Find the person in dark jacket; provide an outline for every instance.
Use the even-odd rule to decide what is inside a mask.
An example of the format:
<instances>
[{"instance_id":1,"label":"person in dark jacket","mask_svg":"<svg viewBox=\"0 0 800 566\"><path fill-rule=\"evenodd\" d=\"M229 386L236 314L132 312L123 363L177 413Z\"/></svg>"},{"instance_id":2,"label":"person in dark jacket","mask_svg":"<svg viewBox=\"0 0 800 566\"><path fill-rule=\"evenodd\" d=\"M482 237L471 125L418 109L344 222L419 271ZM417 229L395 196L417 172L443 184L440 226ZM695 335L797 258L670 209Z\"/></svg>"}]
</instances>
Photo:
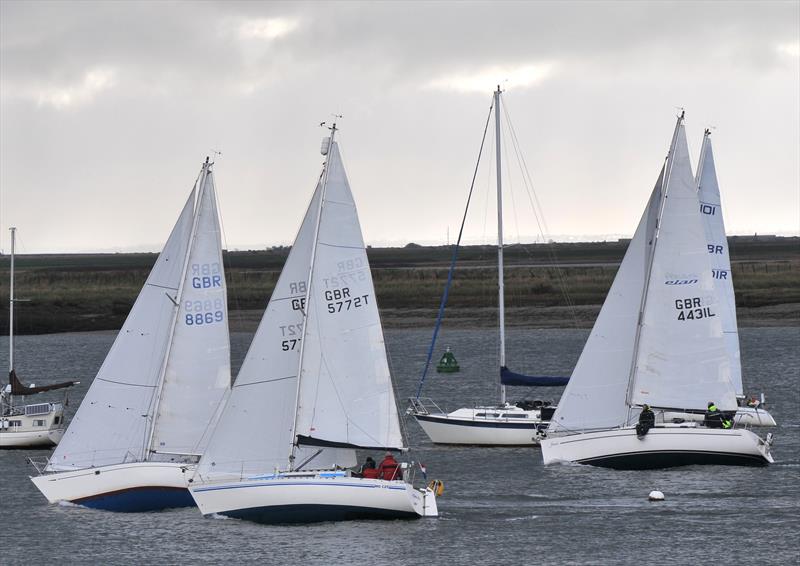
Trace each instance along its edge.
<instances>
[{"instance_id":1,"label":"person in dark jacket","mask_svg":"<svg viewBox=\"0 0 800 566\"><path fill-rule=\"evenodd\" d=\"M387 452L385 457L379 465L378 468L378 478L386 480L398 480L402 479L402 472L398 463L390 452Z\"/></svg>"},{"instance_id":2,"label":"person in dark jacket","mask_svg":"<svg viewBox=\"0 0 800 566\"><path fill-rule=\"evenodd\" d=\"M705 412L704 425L708 428L715 428L730 429L732 426L732 422L728 419L725 416L717 407L713 401L709 401L706 413Z\"/></svg>"},{"instance_id":3,"label":"person in dark jacket","mask_svg":"<svg viewBox=\"0 0 800 566\"><path fill-rule=\"evenodd\" d=\"M638 423L636 427L637 436L640 438L647 434L650 429L655 426L655 415L654 413L648 404L644 404L641 411Z\"/></svg>"}]
</instances>

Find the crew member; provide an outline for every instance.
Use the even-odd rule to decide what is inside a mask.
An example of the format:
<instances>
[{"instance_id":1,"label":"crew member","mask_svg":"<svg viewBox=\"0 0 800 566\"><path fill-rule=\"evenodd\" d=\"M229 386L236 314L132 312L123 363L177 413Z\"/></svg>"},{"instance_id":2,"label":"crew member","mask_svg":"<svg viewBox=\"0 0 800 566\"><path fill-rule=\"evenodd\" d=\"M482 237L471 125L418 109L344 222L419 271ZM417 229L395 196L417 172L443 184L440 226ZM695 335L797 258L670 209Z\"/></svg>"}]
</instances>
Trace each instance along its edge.
<instances>
[{"instance_id":1,"label":"crew member","mask_svg":"<svg viewBox=\"0 0 800 566\"><path fill-rule=\"evenodd\" d=\"M717 428L730 429L732 426L732 422L728 419L725 416L717 407L713 401L709 401L704 420L705 426L709 428Z\"/></svg>"},{"instance_id":2,"label":"crew member","mask_svg":"<svg viewBox=\"0 0 800 566\"><path fill-rule=\"evenodd\" d=\"M636 427L637 436L642 437L655 425L655 415L654 413L648 404L644 404L641 411L638 423Z\"/></svg>"},{"instance_id":3,"label":"crew member","mask_svg":"<svg viewBox=\"0 0 800 566\"><path fill-rule=\"evenodd\" d=\"M398 480L402 479L402 472L399 464L394 458L391 452L387 452L384 458L378 467L378 478L386 480Z\"/></svg>"}]
</instances>

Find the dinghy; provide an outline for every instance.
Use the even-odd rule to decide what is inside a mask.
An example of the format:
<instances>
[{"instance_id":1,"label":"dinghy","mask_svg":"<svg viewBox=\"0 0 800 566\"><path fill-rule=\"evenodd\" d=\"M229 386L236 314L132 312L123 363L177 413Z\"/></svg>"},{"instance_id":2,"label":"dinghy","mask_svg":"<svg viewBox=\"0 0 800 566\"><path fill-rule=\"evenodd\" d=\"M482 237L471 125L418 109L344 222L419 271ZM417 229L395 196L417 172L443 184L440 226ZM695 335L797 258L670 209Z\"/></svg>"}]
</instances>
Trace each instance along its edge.
<instances>
[{"instance_id":1,"label":"dinghy","mask_svg":"<svg viewBox=\"0 0 800 566\"><path fill-rule=\"evenodd\" d=\"M529 376L513 372L506 367L503 223L500 108L501 100L501 91L499 85L495 92L493 105L495 120L497 216L498 240L497 250L498 256L499 371L500 385L499 404L490 404L473 407L460 408L450 412L444 410L431 399L419 397L425 373L421 379L416 397L412 398L407 413L413 416L430 439L436 444L454 444L500 446L537 445L538 439L537 432L546 428L552 409L540 401L535 403L529 402L509 403L506 398L506 386L564 386L569 378L550 376ZM433 338L435 343L443 309L442 305ZM443 305L447 295L446 290Z\"/></svg>"},{"instance_id":2,"label":"dinghy","mask_svg":"<svg viewBox=\"0 0 800 566\"><path fill-rule=\"evenodd\" d=\"M41 386L26 386L19 380L14 367L15 344L14 337L14 306L16 301L14 283L15 265L16 227L11 227L10 279L9 298L9 382L0 392L0 448L29 448L48 447L58 444L65 431L64 414L64 404L49 402L24 405L15 404L15 396L28 396L73 386L79 382L71 381Z\"/></svg>"},{"instance_id":3,"label":"dinghy","mask_svg":"<svg viewBox=\"0 0 800 566\"><path fill-rule=\"evenodd\" d=\"M664 414L704 411L711 400L723 411L736 411L736 393L711 266L696 184L691 171L682 115L678 118L669 153L643 215L588 340L541 443L544 463L573 462L622 469L656 468L695 464L765 465L774 461L770 453L771 435L763 440L745 427L713 428L679 418L674 421ZM646 404L655 412L655 427L637 431L640 412Z\"/></svg>"},{"instance_id":4,"label":"dinghy","mask_svg":"<svg viewBox=\"0 0 800 566\"><path fill-rule=\"evenodd\" d=\"M230 385L230 362L226 286L223 272L219 222L212 166L207 159L179 218L125 322L59 446L46 462L37 464L40 475L30 478L50 502L65 501L95 508L119 511L144 511L194 505L186 484L206 445L210 423Z\"/></svg>"},{"instance_id":5,"label":"dinghy","mask_svg":"<svg viewBox=\"0 0 800 566\"><path fill-rule=\"evenodd\" d=\"M358 217L335 137L335 123L321 150L326 159L320 180L255 336L191 484L191 493L203 515L219 514L264 523L308 522L366 518L411 518L437 516L436 497L431 488L415 489L412 484L413 468L402 467L402 477L360 477L349 469L356 465L356 450L406 451L400 427L372 278Z\"/></svg>"}]
</instances>

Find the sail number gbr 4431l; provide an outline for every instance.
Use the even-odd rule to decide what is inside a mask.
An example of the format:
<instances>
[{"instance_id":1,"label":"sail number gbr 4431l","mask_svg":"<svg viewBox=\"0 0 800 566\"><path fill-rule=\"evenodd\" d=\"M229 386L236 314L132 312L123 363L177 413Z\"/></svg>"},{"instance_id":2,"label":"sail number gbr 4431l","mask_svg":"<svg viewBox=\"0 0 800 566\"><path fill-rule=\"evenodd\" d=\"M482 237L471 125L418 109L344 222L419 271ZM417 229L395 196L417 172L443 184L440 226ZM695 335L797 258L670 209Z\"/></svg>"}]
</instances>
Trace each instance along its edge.
<instances>
[{"instance_id":1,"label":"sail number gbr 4431l","mask_svg":"<svg viewBox=\"0 0 800 566\"><path fill-rule=\"evenodd\" d=\"M703 300L699 297L692 297L694 298L679 299L675 300L675 307L678 312L677 319L682 321L689 320L696 320L705 318L714 317L715 315L709 306L703 306Z\"/></svg>"}]
</instances>

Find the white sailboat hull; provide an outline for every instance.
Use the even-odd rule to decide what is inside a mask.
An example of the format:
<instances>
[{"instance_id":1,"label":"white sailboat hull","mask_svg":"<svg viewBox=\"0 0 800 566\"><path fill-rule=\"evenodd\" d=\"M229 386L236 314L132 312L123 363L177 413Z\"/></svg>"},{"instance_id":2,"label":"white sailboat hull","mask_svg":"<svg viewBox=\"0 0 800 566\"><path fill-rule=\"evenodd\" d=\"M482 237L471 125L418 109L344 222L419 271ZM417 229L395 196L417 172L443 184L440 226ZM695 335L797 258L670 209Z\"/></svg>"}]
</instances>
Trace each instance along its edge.
<instances>
[{"instance_id":1,"label":"white sailboat hull","mask_svg":"<svg viewBox=\"0 0 800 566\"><path fill-rule=\"evenodd\" d=\"M430 517L438 516L435 496L430 489L420 490L403 481L389 481L374 479L347 477L324 477L314 475L302 477L281 476L276 478L254 479L224 483L197 484L190 488L191 495L204 515L218 514L263 523L303 523L336 520L363 519L386 519Z\"/></svg>"},{"instance_id":2,"label":"white sailboat hull","mask_svg":"<svg viewBox=\"0 0 800 566\"><path fill-rule=\"evenodd\" d=\"M462 418L445 415L424 415L414 414L415 418L433 443L440 444L481 445L496 446L531 446L540 444L535 435L540 428L546 428L547 424L540 421L518 422L472 418Z\"/></svg>"},{"instance_id":3,"label":"white sailboat hull","mask_svg":"<svg viewBox=\"0 0 800 566\"><path fill-rule=\"evenodd\" d=\"M48 447L57 445L63 436L65 431L62 427L57 429L33 430L22 431L0 430L0 448L27 448Z\"/></svg>"},{"instance_id":4,"label":"white sailboat hull","mask_svg":"<svg viewBox=\"0 0 800 566\"><path fill-rule=\"evenodd\" d=\"M638 438L634 427L630 427L546 438L541 441L542 452L545 465L569 462L593 465L618 469L647 469L702 464L765 466L773 461L769 444L748 430L740 429L709 429L689 423L685 425L668 425L654 427L644 437Z\"/></svg>"},{"instance_id":5,"label":"white sailboat hull","mask_svg":"<svg viewBox=\"0 0 800 566\"><path fill-rule=\"evenodd\" d=\"M168 508L190 506L194 504L187 488L187 480L193 473L193 465L174 463L141 462L137 463L121 464L43 474L30 479L51 503L63 501L97 509L125 512L137 512L158 510Z\"/></svg>"}]
</instances>

